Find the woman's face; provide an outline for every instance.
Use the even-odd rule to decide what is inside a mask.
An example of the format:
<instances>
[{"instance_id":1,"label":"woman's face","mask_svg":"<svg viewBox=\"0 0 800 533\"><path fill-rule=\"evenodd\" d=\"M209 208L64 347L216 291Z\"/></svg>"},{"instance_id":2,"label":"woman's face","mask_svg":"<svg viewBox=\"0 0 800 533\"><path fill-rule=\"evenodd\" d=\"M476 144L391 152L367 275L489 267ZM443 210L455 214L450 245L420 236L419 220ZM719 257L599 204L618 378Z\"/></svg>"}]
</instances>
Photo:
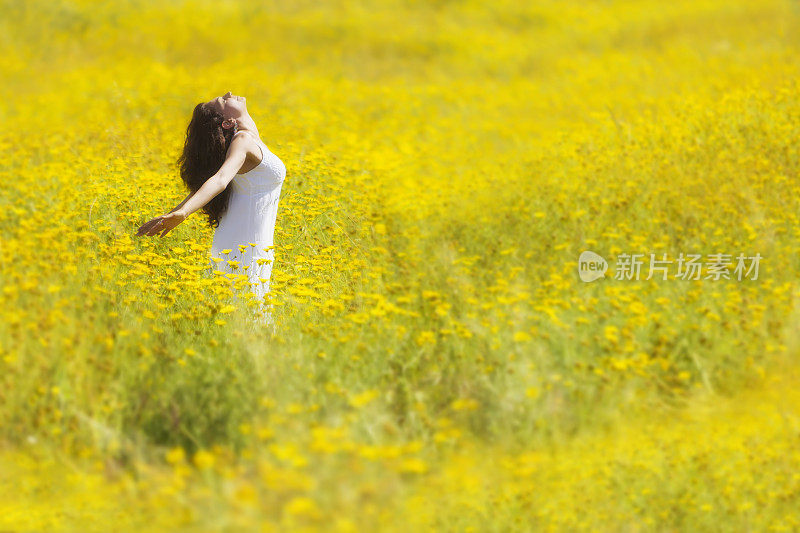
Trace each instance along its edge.
<instances>
[{"instance_id":1,"label":"woman's face","mask_svg":"<svg viewBox=\"0 0 800 533\"><path fill-rule=\"evenodd\" d=\"M219 96L206 103L208 105L222 113L225 119L230 119L239 118L247 114L246 105L246 99L241 96L235 96L229 91L222 96Z\"/></svg>"}]
</instances>

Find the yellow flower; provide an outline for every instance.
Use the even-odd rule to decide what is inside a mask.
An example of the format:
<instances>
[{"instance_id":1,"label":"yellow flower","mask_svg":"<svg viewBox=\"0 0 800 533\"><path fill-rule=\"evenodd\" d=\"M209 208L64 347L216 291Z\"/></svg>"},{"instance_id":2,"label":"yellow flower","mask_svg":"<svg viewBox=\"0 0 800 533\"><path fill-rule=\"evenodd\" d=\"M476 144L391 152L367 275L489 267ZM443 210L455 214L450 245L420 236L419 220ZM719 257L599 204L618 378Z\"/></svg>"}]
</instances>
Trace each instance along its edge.
<instances>
[{"instance_id":1,"label":"yellow flower","mask_svg":"<svg viewBox=\"0 0 800 533\"><path fill-rule=\"evenodd\" d=\"M420 346L427 344L436 345L436 338L435 334L431 331L422 331L416 338L416 343Z\"/></svg>"},{"instance_id":2,"label":"yellow flower","mask_svg":"<svg viewBox=\"0 0 800 533\"><path fill-rule=\"evenodd\" d=\"M618 334L618 327L609 325L605 327L604 331L604 335L606 339L610 342L614 344L618 343L619 339Z\"/></svg>"},{"instance_id":3,"label":"yellow flower","mask_svg":"<svg viewBox=\"0 0 800 533\"><path fill-rule=\"evenodd\" d=\"M435 309L435 313L440 316L447 316L447 311L451 308L451 304L447 303L442 303L438 305L437 305Z\"/></svg>"},{"instance_id":4,"label":"yellow flower","mask_svg":"<svg viewBox=\"0 0 800 533\"><path fill-rule=\"evenodd\" d=\"M168 463L173 464L179 463L184 461L185 457L185 450L181 447L175 447L170 450L166 455L166 459Z\"/></svg>"},{"instance_id":5,"label":"yellow flower","mask_svg":"<svg viewBox=\"0 0 800 533\"><path fill-rule=\"evenodd\" d=\"M213 454L204 450L200 450L195 453L193 460L195 465L202 470L210 468L215 464L215 458Z\"/></svg>"},{"instance_id":6,"label":"yellow flower","mask_svg":"<svg viewBox=\"0 0 800 533\"><path fill-rule=\"evenodd\" d=\"M258 492L253 484L245 482L239 487L234 491L234 496L238 502L253 503L257 501Z\"/></svg>"},{"instance_id":7,"label":"yellow flower","mask_svg":"<svg viewBox=\"0 0 800 533\"><path fill-rule=\"evenodd\" d=\"M531 340L531 336L528 333L521 331L517 332L515 332L513 336L513 340L516 342L523 342Z\"/></svg>"},{"instance_id":8,"label":"yellow flower","mask_svg":"<svg viewBox=\"0 0 800 533\"><path fill-rule=\"evenodd\" d=\"M380 395L378 389L370 389L354 396L349 400L350 405L356 408L361 407L369 403Z\"/></svg>"},{"instance_id":9,"label":"yellow flower","mask_svg":"<svg viewBox=\"0 0 800 533\"><path fill-rule=\"evenodd\" d=\"M313 517L318 517L320 514L319 510L315 502L310 498L302 496L297 496L288 502L285 507L286 512L291 515L295 515Z\"/></svg>"},{"instance_id":10,"label":"yellow flower","mask_svg":"<svg viewBox=\"0 0 800 533\"><path fill-rule=\"evenodd\" d=\"M464 398L455 400L451 404L451 408L456 411L469 410L474 410L478 408L479 404L476 400L468 398Z\"/></svg>"},{"instance_id":11,"label":"yellow flower","mask_svg":"<svg viewBox=\"0 0 800 533\"><path fill-rule=\"evenodd\" d=\"M400 464L398 470L401 472L413 473L417 473L421 474L426 472L428 468L427 464L422 460L418 458L407 458Z\"/></svg>"},{"instance_id":12,"label":"yellow flower","mask_svg":"<svg viewBox=\"0 0 800 533\"><path fill-rule=\"evenodd\" d=\"M535 399L539 397L540 396L540 392L539 388L535 387L530 387L526 389L526 395L530 398Z\"/></svg>"}]
</instances>

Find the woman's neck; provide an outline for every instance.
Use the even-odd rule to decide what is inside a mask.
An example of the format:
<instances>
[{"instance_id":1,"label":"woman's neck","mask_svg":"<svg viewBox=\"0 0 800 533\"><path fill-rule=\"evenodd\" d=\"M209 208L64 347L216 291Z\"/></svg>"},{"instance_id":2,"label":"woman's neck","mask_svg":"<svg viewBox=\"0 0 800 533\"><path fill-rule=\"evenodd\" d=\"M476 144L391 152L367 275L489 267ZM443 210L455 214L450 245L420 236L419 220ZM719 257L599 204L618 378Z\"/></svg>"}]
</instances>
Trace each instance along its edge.
<instances>
[{"instance_id":1,"label":"woman's neck","mask_svg":"<svg viewBox=\"0 0 800 533\"><path fill-rule=\"evenodd\" d=\"M248 114L237 119L237 130L240 131L245 130L250 132L260 138L256 125L252 118Z\"/></svg>"}]
</instances>

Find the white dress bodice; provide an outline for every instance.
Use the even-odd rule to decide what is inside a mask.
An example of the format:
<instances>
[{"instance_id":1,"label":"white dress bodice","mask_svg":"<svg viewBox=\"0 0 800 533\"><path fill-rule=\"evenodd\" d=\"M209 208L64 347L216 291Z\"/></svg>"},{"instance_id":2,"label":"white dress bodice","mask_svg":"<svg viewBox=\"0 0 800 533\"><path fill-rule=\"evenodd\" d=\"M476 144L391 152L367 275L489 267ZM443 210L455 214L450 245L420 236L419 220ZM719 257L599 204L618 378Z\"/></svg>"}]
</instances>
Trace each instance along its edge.
<instances>
[{"instance_id":1,"label":"white dress bodice","mask_svg":"<svg viewBox=\"0 0 800 533\"><path fill-rule=\"evenodd\" d=\"M261 141L256 139L262 151L262 160L256 167L243 174L236 174L232 181L228 207L215 231L210 256L223 259L218 262L211 261L212 269L237 274L247 274L250 284L250 289L262 304L268 292L274 256L273 239L281 190L286 174L286 168L282 161ZM244 252L239 248L244 245ZM240 131L236 135L246 132Z\"/></svg>"}]
</instances>

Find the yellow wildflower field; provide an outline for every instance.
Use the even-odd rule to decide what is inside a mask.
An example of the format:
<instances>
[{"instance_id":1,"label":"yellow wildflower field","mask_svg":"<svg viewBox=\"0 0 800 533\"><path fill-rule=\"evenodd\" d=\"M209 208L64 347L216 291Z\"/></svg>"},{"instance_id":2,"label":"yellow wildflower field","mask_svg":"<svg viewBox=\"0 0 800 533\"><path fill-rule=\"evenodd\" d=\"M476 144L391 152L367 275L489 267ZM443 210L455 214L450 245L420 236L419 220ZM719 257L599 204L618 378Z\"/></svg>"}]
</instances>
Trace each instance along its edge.
<instances>
[{"instance_id":1,"label":"yellow wildflower field","mask_svg":"<svg viewBox=\"0 0 800 533\"><path fill-rule=\"evenodd\" d=\"M0 30L0 154L0 531L795 531L800 529L800 373L800 95L800 8L791 0L626 0L567 2L360 0L247 2L34 0L4 4ZM186 194L176 165L193 107L229 90L246 98L263 140L288 168L277 217L271 290L274 325L253 320L256 304L240 277L210 267L212 230L198 213L163 237L136 237L136 227L175 206Z\"/></svg>"}]
</instances>

